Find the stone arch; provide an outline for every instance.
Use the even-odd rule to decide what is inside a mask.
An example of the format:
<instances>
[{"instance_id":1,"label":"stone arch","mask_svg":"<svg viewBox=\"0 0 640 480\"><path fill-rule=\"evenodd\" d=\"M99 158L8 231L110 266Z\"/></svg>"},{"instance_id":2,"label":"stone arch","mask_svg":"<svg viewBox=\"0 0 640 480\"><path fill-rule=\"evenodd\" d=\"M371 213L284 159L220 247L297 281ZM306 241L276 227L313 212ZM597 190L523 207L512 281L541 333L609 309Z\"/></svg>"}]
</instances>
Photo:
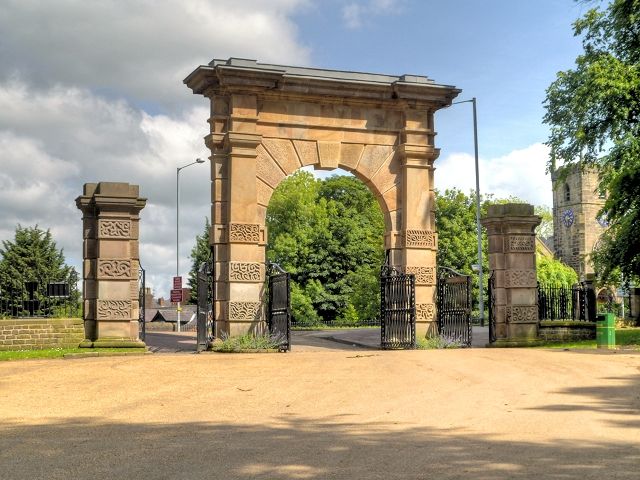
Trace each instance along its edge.
<instances>
[{"instance_id":1,"label":"stone arch","mask_svg":"<svg viewBox=\"0 0 640 480\"><path fill-rule=\"evenodd\" d=\"M322 153L316 141L264 138L262 143L256 149L256 180L257 202L259 206L259 218L264 224L267 207L272 194L282 180L302 167L311 166L316 169L331 170L340 168L353 174L369 188L378 202L384 215L386 230L397 230L400 205L398 199L400 176L399 162L393 146L385 145L342 144L337 143Z\"/></svg>"},{"instance_id":2,"label":"stone arch","mask_svg":"<svg viewBox=\"0 0 640 480\"><path fill-rule=\"evenodd\" d=\"M265 278L266 210L273 191L285 177L306 166L328 170L341 168L352 173L366 184L379 202L385 218L385 245L392 265L416 276L417 333L423 334L435 328L435 294L437 238L434 213L434 161L440 152L434 146L433 112L450 104L460 90L436 83L426 77L380 75L261 64L253 60L233 59L215 60L208 65L199 67L184 81L194 93L204 95L211 100L210 133L204 139L211 152L212 208L211 244L214 258L215 319L218 331L232 335L264 329L263 288Z\"/></svg>"}]
</instances>

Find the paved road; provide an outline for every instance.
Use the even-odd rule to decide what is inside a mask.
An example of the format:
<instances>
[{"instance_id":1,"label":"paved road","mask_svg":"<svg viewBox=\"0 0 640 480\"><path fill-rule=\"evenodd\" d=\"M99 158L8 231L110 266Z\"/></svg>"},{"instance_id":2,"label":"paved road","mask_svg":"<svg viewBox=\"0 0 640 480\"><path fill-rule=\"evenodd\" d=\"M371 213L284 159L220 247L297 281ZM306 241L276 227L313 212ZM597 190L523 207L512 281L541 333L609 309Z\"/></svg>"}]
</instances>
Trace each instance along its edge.
<instances>
[{"instance_id":1,"label":"paved road","mask_svg":"<svg viewBox=\"0 0 640 480\"><path fill-rule=\"evenodd\" d=\"M361 328L359 329L343 329L308 331L292 331L292 350L299 351L355 350L371 349L378 350L380 343L380 328ZM148 332L146 342L152 352L159 353L194 353L196 348L196 332ZM473 347L478 348L484 347L488 342L488 327L473 327Z\"/></svg>"},{"instance_id":2,"label":"paved road","mask_svg":"<svg viewBox=\"0 0 640 480\"><path fill-rule=\"evenodd\" d=\"M475 479L638 480L640 469L640 355L627 352L568 352L533 349L471 349L416 351L294 351L287 354L240 354L164 355L0 362L0 479L18 480L187 479L323 479Z\"/></svg>"}]
</instances>

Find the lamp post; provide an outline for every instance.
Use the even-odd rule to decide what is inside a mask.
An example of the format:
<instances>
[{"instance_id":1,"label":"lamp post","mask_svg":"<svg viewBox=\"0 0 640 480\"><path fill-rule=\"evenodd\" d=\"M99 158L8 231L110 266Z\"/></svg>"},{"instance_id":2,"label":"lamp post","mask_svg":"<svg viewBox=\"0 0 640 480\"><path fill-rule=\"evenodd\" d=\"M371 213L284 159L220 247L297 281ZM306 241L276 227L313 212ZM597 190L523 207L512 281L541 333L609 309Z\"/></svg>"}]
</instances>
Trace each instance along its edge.
<instances>
[{"instance_id":1,"label":"lamp post","mask_svg":"<svg viewBox=\"0 0 640 480\"><path fill-rule=\"evenodd\" d=\"M473 107L473 119L474 141L475 165L476 199L476 211L477 233L477 247L478 269L479 295L479 311L481 323L481 326L484 326L484 310L483 287L482 245L481 227L480 218L480 196L479 173L478 135L477 132L477 117L476 96L471 99L451 103L452 105L464 103L472 103Z\"/></svg>"},{"instance_id":2,"label":"lamp post","mask_svg":"<svg viewBox=\"0 0 640 480\"><path fill-rule=\"evenodd\" d=\"M195 164L200 164L206 162L198 157L195 161L185 165L181 167L176 167L176 277L180 276L179 275L179 175L181 170ZM177 307L177 332L181 331L180 321L181 323L181 302L178 302Z\"/></svg>"}]
</instances>

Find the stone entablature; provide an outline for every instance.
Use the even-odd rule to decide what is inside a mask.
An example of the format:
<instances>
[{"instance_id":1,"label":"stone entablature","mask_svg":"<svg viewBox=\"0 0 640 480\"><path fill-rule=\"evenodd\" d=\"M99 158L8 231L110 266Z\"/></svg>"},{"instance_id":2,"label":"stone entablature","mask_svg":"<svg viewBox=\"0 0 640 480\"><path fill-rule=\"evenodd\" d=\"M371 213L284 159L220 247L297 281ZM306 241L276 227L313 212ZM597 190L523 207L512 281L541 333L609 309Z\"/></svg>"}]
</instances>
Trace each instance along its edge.
<instances>
[{"instance_id":1,"label":"stone entablature","mask_svg":"<svg viewBox=\"0 0 640 480\"><path fill-rule=\"evenodd\" d=\"M341 168L351 172L368 186L380 204L385 220L385 244L391 264L416 274L416 303L419 307L417 333L423 335L428 331L435 333L435 268L437 244L434 211L433 163L440 151L434 146L434 112L450 104L460 91L454 87L437 84L427 77L408 75L396 76L324 70L263 64L250 60L232 58L227 60L214 60L208 65L199 67L184 80L193 93L204 95L211 101L210 130L204 142L211 151L212 209L211 245L217 274L214 280L216 332L234 335L259 330L264 319L263 305L265 270L255 265L264 265L267 234L265 226L266 210L273 192L284 178L305 166L326 170Z\"/></svg>"},{"instance_id":2,"label":"stone entablature","mask_svg":"<svg viewBox=\"0 0 640 480\"><path fill-rule=\"evenodd\" d=\"M139 213L145 206L147 199L139 198L139 186L126 183L101 182L84 184L83 195L76 199L76 204L83 214L84 245L83 290L85 338L81 346L93 347L108 346L145 346L138 338L139 299L138 292L139 249L138 245Z\"/></svg>"}]
</instances>

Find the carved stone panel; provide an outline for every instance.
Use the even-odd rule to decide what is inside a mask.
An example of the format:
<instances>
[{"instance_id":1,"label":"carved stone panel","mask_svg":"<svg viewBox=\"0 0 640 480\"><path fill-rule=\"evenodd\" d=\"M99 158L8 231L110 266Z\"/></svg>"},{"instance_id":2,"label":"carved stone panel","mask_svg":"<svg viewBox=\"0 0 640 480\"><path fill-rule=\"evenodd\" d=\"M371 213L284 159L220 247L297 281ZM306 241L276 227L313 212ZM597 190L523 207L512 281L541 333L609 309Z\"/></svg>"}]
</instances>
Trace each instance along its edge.
<instances>
[{"instance_id":1,"label":"carved stone panel","mask_svg":"<svg viewBox=\"0 0 640 480\"><path fill-rule=\"evenodd\" d=\"M100 279L131 279L131 260L111 259L98 259L97 278Z\"/></svg>"},{"instance_id":2,"label":"carved stone panel","mask_svg":"<svg viewBox=\"0 0 640 480\"><path fill-rule=\"evenodd\" d=\"M510 288L532 288L537 286L537 282L536 273L534 270L505 270L505 287Z\"/></svg>"},{"instance_id":3,"label":"carved stone panel","mask_svg":"<svg viewBox=\"0 0 640 480\"><path fill-rule=\"evenodd\" d=\"M252 262L229 262L228 266L229 268L229 281L248 282L259 282L263 281L261 264Z\"/></svg>"},{"instance_id":4,"label":"carved stone panel","mask_svg":"<svg viewBox=\"0 0 640 480\"><path fill-rule=\"evenodd\" d=\"M111 220L99 219L99 238L108 238L127 239L131 238L131 220Z\"/></svg>"},{"instance_id":5,"label":"carved stone panel","mask_svg":"<svg viewBox=\"0 0 640 480\"><path fill-rule=\"evenodd\" d=\"M415 305L416 309L416 321L433 321L435 317L435 305L431 303L418 303Z\"/></svg>"},{"instance_id":6,"label":"carved stone panel","mask_svg":"<svg viewBox=\"0 0 640 480\"><path fill-rule=\"evenodd\" d=\"M435 231L427 230L408 229L404 231L405 247L413 247L436 248L437 237Z\"/></svg>"},{"instance_id":7,"label":"carved stone panel","mask_svg":"<svg viewBox=\"0 0 640 480\"><path fill-rule=\"evenodd\" d=\"M230 301L228 315L229 320L246 320L253 321L260 320L261 306L261 302L232 301Z\"/></svg>"},{"instance_id":8,"label":"carved stone panel","mask_svg":"<svg viewBox=\"0 0 640 480\"><path fill-rule=\"evenodd\" d=\"M507 306L507 312L506 319L507 323L538 323L538 307L535 305L513 305L511 306Z\"/></svg>"},{"instance_id":9,"label":"carved stone panel","mask_svg":"<svg viewBox=\"0 0 640 480\"><path fill-rule=\"evenodd\" d=\"M97 320L131 320L131 300L97 300Z\"/></svg>"},{"instance_id":10,"label":"carved stone panel","mask_svg":"<svg viewBox=\"0 0 640 480\"><path fill-rule=\"evenodd\" d=\"M508 238L508 244L509 252L526 253L531 253L535 252L535 241L533 236L525 235L510 235Z\"/></svg>"},{"instance_id":11,"label":"carved stone panel","mask_svg":"<svg viewBox=\"0 0 640 480\"><path fill-rule=\"evenodd\" d=\"M415 279L416 285L436 285L436 268L427 266L405 266L405 274L411 274L415 275Z\"/></svg>"},{"instance_id":12,"label":"carved stone panel","mask_svg":"<svg viewBox=\"0 0 640 480\"><path fill-rule=\"evenodd\" d=\"M229 226L229 243L260 243L260 224L255 224L231 223Z\"/></svg>"}]
</instances>

